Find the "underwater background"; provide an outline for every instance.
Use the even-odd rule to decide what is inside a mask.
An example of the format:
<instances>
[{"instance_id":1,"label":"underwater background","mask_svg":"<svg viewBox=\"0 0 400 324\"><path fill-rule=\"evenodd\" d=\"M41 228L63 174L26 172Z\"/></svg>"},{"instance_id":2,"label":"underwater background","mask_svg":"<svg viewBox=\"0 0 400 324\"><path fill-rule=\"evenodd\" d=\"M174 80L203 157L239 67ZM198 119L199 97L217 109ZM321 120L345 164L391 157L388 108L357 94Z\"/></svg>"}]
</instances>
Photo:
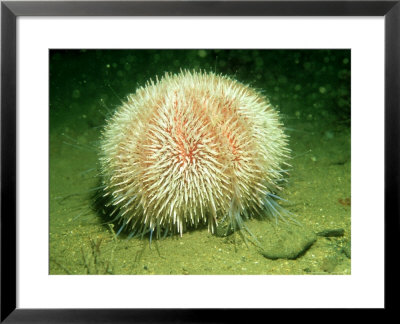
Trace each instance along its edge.
<instances>
[{"instance_id":1,"label":"underwater background","mask_svg":"<svg viewBox=\"0 0 400 324\"><path fill-rule=\"evenodd\" d=\"M301 274L351 274L351 100L350 96L351 64L351 50L200 50L49 50L50 120L49 138L50 144L50 159L49 274ZM160 240L153 240L150 246L148 237L127 239L124 232L117 236L118 224L109 224L101 206L95 204L93 197L99 184L98 149L100 133L105 121L127 96L148 81L167 72L178 73L184 69L218 73L227 75L258 90L269 98L272 104L280 113L292 152L291 165L284 190L278 194L286 201L280 201L281 205L296 216L296 222L252 219L245 223L262 245L257 247L237 233L226 236L218 233L213 235L204 227Z\"/></svg>"}]
</instances>

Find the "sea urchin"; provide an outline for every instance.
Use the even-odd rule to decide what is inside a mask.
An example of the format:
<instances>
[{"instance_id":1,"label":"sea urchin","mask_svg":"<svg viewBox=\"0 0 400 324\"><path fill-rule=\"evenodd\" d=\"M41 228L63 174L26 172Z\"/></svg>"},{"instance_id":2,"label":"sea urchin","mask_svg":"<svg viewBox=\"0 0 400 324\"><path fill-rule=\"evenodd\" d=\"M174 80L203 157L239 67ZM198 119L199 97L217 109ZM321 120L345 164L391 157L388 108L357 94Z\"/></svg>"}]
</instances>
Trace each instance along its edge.
<instances>
[{"instance_id":1,"label":"sea urchin","mask_svg":"<svg viewBox=\"0 0 400 324\"><path fill-rule=\"evenodd\" d=\"M159 80L149 82L128 97L106 124L102 134L100 164L103 184L102 195L107 199L113 215L121 224L121 228L129 229L131 236L148 232L152 234L183 233L187 227L195 227L199 224L208 224L209 231L214 232L219 222L226 222L232 230L243 228L243 220L252 216L270 214L278 218L280 206L274 200L284 173L282 166L289 153L287 142L277 111L272 107L268 99L253 89L230 78L212 73L184 71L175 75L167 74Z\"/></svg>"}]
</instances>

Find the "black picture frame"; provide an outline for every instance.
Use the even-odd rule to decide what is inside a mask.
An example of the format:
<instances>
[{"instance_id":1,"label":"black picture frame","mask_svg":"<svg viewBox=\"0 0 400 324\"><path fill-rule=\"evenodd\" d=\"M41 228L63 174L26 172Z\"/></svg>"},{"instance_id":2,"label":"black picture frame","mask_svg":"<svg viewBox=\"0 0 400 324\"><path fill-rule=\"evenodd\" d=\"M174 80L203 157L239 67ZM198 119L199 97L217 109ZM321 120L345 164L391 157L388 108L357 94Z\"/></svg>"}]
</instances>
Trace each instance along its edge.
<instances>
[{"instance_id":1,"label":"black picture frame","mask_svg":"<svg viewBox=\"0 0 400 324\"><path fill-rule=\"evenodd\" d=\"M384 16L385 22L385 309L391 309L394 303L389 297L396 286L397 276L389 263L397 253L396 249L397 245L392 241L394 237L399 237L399 157L400 153L399 138L400 116L399 111L400 93L400 0L393 1L146 1L28 1L2 1L1 6L1 322L12 323L76 323L99 322L103 323L152 322L233 322L239 318L237 313L245 310L215 310L211 313L200 310L104 309L16 309L16 302L16 207L16 159L16 43L17 39L16 20L18 16ZM246 310L257 314L246 314L254 318L263 315L261 310ZM371 187L371 195L375 194Z\"/></svg>"}]
</instances>

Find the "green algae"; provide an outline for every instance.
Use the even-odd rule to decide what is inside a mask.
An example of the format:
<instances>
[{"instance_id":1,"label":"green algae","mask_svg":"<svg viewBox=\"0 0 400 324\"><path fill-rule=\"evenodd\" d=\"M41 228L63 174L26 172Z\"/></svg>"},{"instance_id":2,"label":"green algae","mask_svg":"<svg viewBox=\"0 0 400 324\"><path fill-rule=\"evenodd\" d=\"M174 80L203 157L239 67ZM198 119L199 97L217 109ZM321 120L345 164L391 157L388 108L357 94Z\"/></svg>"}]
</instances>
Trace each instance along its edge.
<instances>
[{"instance_id":1,"label":"green algae","mask_svg":"<svg viewBox=\"0 0 400 324\"><path fill-rule=\"evenodd\" d=\"M350 184L351 180L350 127L350 52L342 50L306 51L257 51L253 50L217 51L161 51L52 51L50 57L50 241L49 274L306 274L351 274L351 249ZM110 227L93 202L93 190L98 186L97 143L105 117L130 93L147 80L168 71L177 73L182 68L210 70L230 75L264 92L279 109L288 134L293 156L287 184L280 195L288 201L281 205L295 215L306 231L295 225L286 225L281 221L276 225L274 220L249 220L246 224L255 237L264 245L262 250L236 233L227 236L213 235L203 228L187 232L182 237L174 236L149 243L148 239L127 239L125 234L116 236L117 225ZM313 234L343 228L343 235L327 237ZM277 253L279 249L291 252L286 255Z\"/></svg>"}]
</instances>

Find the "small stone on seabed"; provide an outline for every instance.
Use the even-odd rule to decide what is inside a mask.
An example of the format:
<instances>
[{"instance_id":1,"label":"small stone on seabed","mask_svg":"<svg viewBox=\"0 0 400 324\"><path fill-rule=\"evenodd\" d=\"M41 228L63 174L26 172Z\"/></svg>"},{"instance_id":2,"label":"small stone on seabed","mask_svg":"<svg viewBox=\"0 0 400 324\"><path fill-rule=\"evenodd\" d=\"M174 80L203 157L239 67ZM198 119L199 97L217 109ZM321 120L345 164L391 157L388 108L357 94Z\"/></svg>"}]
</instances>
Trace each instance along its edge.
<instances>
[{"instance_id":1,"label":"small stone on seabed","mask_svg":"<svg viewBox=\"0 0 400 324\"><path fill-rule=\"evenodd\" d=\"M326 131L325 133L325 137L329 139L333 139L334 137L334 133L331 131Z\"/></svg>"},{"instance_id":2,"label":"small stone on seabed","mask_svg":"<svg viewBox=\"0 0 400 324\"><path fill-rule=\"evenodd\" d=\"M269 259L296 259L305 253L312 245L316 241L316 237L315 233L302 226L295 224L284 224L282 223L277 226L271 224L265 223L266 231L272 231L268 235L264 235L265 239L260 241L262 248L260 252L263 256Z\"/></svg>"},{"instance_id":3,"label":"small stone on seabed","mask_svg":"<svg viewBox=\"0 0 400 324\"><path fill-rule=\"evenodd\" d=\"M344 236L344 230L343 228L339 228L337 229L329 229L321 231L315 234L319 235L317 236L328 237L339 237Z\"/></svg>"},{"instance_id":4,"label":"small stone on seabed","mask_svg":"<svg viewBox=\"0 0 400 324\"><path fill-rule=\"evenodd\" d=\"M80 97L80 91L77 89L75 89L72 93L72 97L76 99Z\"/></svg>"},{"instance_id":5,"label":"small stone on seabed","mask_svg":"<svg viewBox=\"0 0 400 324\"><path fill-rule=\"evenodd\" d=\"M198 56L202 58L206 57L207 56L207 52L204 50L199 50L198 52Z\"/></svg>"}]
</instances>

